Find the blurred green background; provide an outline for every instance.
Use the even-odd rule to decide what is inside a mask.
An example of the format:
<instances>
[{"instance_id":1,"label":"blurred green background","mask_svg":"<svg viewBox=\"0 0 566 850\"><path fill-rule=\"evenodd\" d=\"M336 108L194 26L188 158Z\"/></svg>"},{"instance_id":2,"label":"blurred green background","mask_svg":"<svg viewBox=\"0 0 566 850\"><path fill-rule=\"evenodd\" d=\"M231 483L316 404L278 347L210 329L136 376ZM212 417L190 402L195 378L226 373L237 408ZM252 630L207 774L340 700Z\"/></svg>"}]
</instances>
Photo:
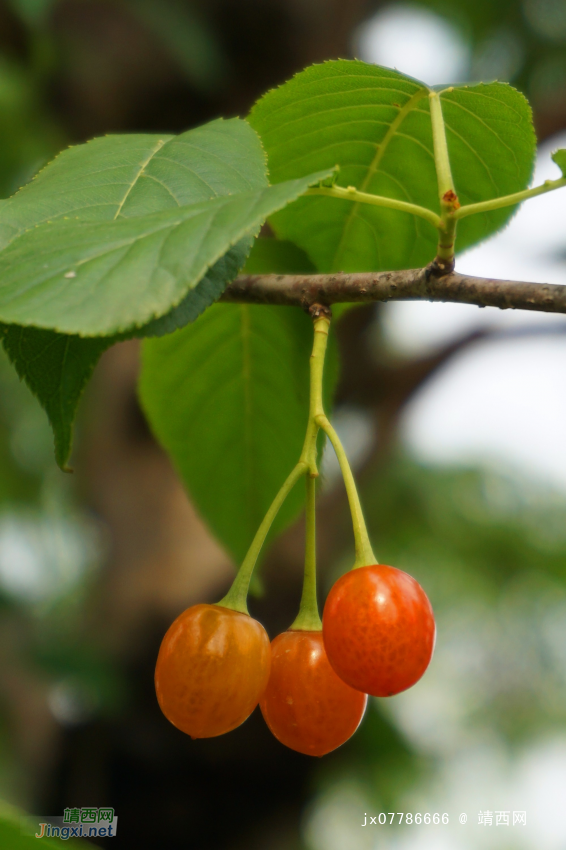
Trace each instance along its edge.
<instances>
[{"instance_id":1,"label":"blurred green background","mask_svg":"<svg viewBox=\"0 0 566 850\"><path fill-rule=\"evenodd\" d=\"M391 700L371 701L361 729L345 747L319 761L286 750L270 737L258 712L239 729L220 739L192 742L164 721L153 694L153 666L161 637L174 616L192 603L216 599L228 586L234 567L198 519L162 451L153 442L136 400L137 343L118 345L104 356L82 406L73 477L56 469L46 417L3 357L0 361L0 797L25 811L56 815L69 806L113 806L119 818L119 836L99 846L204 850L350 850L490 847L554 850L566 845L566 489L539 472L475 456L474 463L425 463L402 436L406 411L448 367L456 370L462 353L489 344L493 333L484 327L406 354L394 349L385 311L369 307L353 310L336 325L343 364L336 416L360 477L364 504L379 558L413 574L425 586L437 614L438 642L431 669L414 689ZM566 5L563 0L438 0L417 4L324 0L0 0L0 198L10 195L62 148L108 132L182 131L218 116L245 115L258 95L314 61L357 55L417 75L416 68L463 79L507 79L529 96L540 141L566 129ZM300 522L275 543L262 568L263 593L250 606L273 636L293 620L300 592L302 531ZM353 558L345 498L330 458L319 510L321 597ZM449 813L449 826L363 826L365 815L393 812ZM478 825L478 811L527 810L527 827ZM12 809L0 810L1 847L21 847ZM563 325L534 331L561 337ZM553 356L566 365L564 345Z\"/></svg>"}]
</instances>

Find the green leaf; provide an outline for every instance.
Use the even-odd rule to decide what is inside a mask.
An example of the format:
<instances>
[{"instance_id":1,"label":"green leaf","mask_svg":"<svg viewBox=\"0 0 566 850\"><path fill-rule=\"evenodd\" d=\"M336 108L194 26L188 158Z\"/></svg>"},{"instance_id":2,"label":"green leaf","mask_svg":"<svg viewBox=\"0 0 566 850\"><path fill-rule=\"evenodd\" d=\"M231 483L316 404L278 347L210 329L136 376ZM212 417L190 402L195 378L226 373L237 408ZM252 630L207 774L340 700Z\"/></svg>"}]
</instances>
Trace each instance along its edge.
<instances>
[{"instance_id":1,"label":"green leaf","mask_svg":"<svg viewBox=\"0 0 566 850\"><path fill-rule=\"evenodd\" d=\"M215 121L176 137L148 135L136 136L108 136L65 151L37 175L35 179L7 201L0 202L0 242L4 247L25 230L67 216L90 222L120 220L211 198L261 188L267 185L265 159L257 135L244 120ZM47 413L54 431L57 463L66 467L71 448L72 426L79 397L101 352L115 341L114 337L91 339L30 327L11 325L6 330L4 345L19 374L37 396ZM252 240L247 236L227 252L173 310L136 331L136 336L165 333L192 320L220 295L227 282L235 276L244 262Z\"/></svg>"},{"instance_id":2,"label":"green leaf","mask_svg":"<svg viewBox=\"0 0 566 850\"><path fill-rule=\"evenodd\" d=\"M80 397L102 352L112 344L113 340L106 338L93 338L87 339L34 328L25 328L14 325L3 328L3 345L16 370L37 397L47 414L54 433L56 461L62 469L67 469L72 441L73 422Z\"/></svg>"},{"instance_id":3,"label":"green leaf","mask_svg":"<svg viewBox=\"0 0 566 850\"><path fill-rule=\"evenodd\" d=\"M429 86L395 71L357 61L338 60L312 66L280 87L267 93L254 107L248 119L259 134L267 153L271 180L274 184L320 168L340 165L337 184L414 203L439 212L439 204L429 106ZM523 190L528 184L534 167L535 141L530 108L522 94L506 84L494 83L445 88L440 93L455 186L461 203L472 203ZM425 266L436 254L437 231L430 223L407 213L320 196L302 198L270 219L278 238L287 239L302 247L321 271L371 271ZM462 250L497 231L514 211L509 208L469 217L458 224L457 249Z\"/></svg>"},{"instance_id":4,"label":"green leaf","mask_svg":"<svg viewBox=\"0 0 566 850\"><path fill-rule=\"evenodd\" d=\"M219 197L262 188L268 186L265 158L257 135L245 120L232 119L227 121L218 120L175 137L150 135L108 136L66 150L37 175L35 179L0 207L0 245L4 247L22 231L46 222L69 217L82 221L107 221L145 215ZM202 287L194 309L187 305L187 314L195 317L220 294L220 267L215 271L213 288ZM235 251L225 270L234 276L243 263L250 244L246 243Z\"/></svg>"},{"instance_id":5,"label":"green leaf","mask_svg":"<svg viewBox=\"0 0 566 850\"><path fill-rule=\"evenodd\" d=\"M140 398L156 437L170 454L197 508L216 535L238 562L242 559L259 524L277 492L298 459L302 446L308 414L309 359L312 343L312 323L308 316L297 308L218 304L209 309L196 323L166 337L143 342ZM281 530L297 513L304 502L304 489L299 483L282 508L273 529ZM336 372L332 367L327 373L326 394L330 396Z\"/></svg>"},{"instance_id":6,"label":"green leaf","mask_svg":"<svg viewBox=\"0 0 566 850\"><path fill-rule=\"evenodd\" d=\"M0 246L5 248L26 230L61 219L85 222L111 222L177 208L215 198L267 187L265 156L258 137L245 120L232 119L227 121L218 120L175 137L152 135L109 136L66 150L37 175L35 179L0 207ZM244 262L249 243L243 242L226 262L216 268L208 285L205 281L194 297L194 305L189 294L183 310L175 312L174 326L194 318L217 297L230 277L222 281L221 273L234 276ZM147 333L160 332L149 328Z\"/></svg>"},{"instance_id":7,"label":"green leaf","mask_svg":"<svg viewBox=\"0 0 566 850\"><path fill-rule=\"evenodd\" d=\"M561 171L564 178L566 178L566 149L560 149L551 154L551 156L553 161L557 164Z\"/></svg>"},{"instance_id":8,"label":"green leaf","mask_svg":"<svg viewBox=\"0 0 566 850\"><path fill-rule=\"evenodd\" d=\"M177 136L141 134L105 136L64 151L43 169L34 179L0 207L0 248L4 246L20 232L45 222L67 217L94 222L110 221L139 216L196 203L218 196L250 191L267 185L264 154L257 136L246 121L235 119L225 121L220 119Z\"/></svg>"},{"instance_id":9,"label":"green leaf","mask_svg":"<svg viewBox=\"0 0 566 850\"><path fill-rule=\"evenodd\" d=\"M162 212L104 223L60 220L40 225L19 235L0 254L0 321L54 329L66 333L88 336L110 335L140 327L152 319L162 316L182 301L189 290L194 289L205 274L227 251L245 236L256 234L265 218L301 195L312 184L328 174L327 170L258 190L222 197Z\"/></svg>"},{"instance_id":10,"label":"green leaf","mask_svg":"<svg viewBox=\"0 0 566 850\"><path fill-rule=\"evenodd\" d=\"M249 249L250 239L243 235L247 227L257 230L268 212L303 192L311 178L286 184L154 215L102 224L57 222L27 231L0 254L0 277L5 285L10 275L14 301L0 284L0 304L5 296L7 308L4 318L12 323L4 342L12 362L45 408L54 431L57 462L64 468L71 451L72 425L80 396L101 352L122 337L166 334L198 316L219 294L238 271ZM158 298L166 295L161 305L171 304L171 286L182 295L187 286L193 287L175 309L138 329L116 328L128 292L134 314L149 319L139 308L153 311ZM57 334L48 329L16 326L18 322L43 322L50 315L58 322L62 303L68 308ZM103 246L108 252L105 259L128 256L121 273L100 263ZM18 299L21 288L31 285L36 284L35 300L28 300L29 289ZM63 268L70 258L78 269L72 278ZM82 338L76 335L79 331L108 334L103 337ZM128 242L139 250L129 254ZM81 290L83 280L88 285Z\"/></svg>"}]
</instances>

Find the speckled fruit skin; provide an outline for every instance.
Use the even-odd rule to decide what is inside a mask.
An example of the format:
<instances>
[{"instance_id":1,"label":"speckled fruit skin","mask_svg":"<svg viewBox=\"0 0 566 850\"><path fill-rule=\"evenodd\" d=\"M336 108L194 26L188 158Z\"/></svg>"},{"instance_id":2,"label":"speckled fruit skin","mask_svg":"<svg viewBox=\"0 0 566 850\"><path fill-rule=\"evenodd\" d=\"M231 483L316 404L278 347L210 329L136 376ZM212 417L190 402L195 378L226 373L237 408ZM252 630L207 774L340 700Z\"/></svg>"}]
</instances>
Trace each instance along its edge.
<instances>
[{"instance_id":1,"label":"speckled fruit skin","mask_svg":"<svg viewBox=\"0 0 566 850\"><path fill-rule=\"evenodd\" d=\"M173 622L162 641L155 669L155 688L161 710L172 724L193 738L215 737L234 729L246 720L258 703L269 679L271 656L269 639L262 625L248 615L215 605L199 604L186 610Z\"/></svg>"},{"instance_id":2,"label":"speckled fruit skin","mask_svg":"<svg viewBox=\"0 0 566 850\"><path fill-rule=\"evenodd\" d=\"M351 686L371 695L382 697L394 695L414 685L424 673L432 656L435 640L435 623L431 605L423 589L414 578L402 571L386 565L374 565L354 569L342 576L333 586L328 596L323 613L323 638L329 661L338 675Z\"/></svg>"},{"instance_id":3,"label":"speckled fruit skin","mask_svg":"<svg viewBox=\"0 0 566 850\"><path fill-rule=\"evenodd\" d=\"M289 630L276 637L272 643L272 665L268 686L260 701L260 707L267 725L278 740L289 748L308 755L321 756L335 749L351 737L362 719L367 701L367 696L346 685L334 672L327 659L321 632L311 631Z\"/></svg>"}]
</instances>

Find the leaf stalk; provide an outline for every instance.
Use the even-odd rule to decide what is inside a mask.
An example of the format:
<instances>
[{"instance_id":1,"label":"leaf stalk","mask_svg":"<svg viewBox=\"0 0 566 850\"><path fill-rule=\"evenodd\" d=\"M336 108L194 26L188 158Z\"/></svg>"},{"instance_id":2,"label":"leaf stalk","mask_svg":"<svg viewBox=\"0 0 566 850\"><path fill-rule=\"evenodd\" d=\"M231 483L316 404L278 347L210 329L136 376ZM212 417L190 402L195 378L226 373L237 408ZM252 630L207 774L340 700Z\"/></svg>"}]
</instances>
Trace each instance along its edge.
<instances>
[{"instance_id":1,"label":"leaf stalk","mask_svg":"<svg viewBox=\"0 0 566 850\"><path fill-rule=\"evenodd\" d=\"M486 212L517 204L523 201L537 196L566 186L566 176L555 180L548 180L543 184L539 186L509 195L477 203L462 206L453 213L454 219L459 220L470 215Z\"/></svg>"},{"instance_id":2,"label":"leaf stalk","mask_svg":"<svg viewBox=\"0 0 566 850\"><path fill-rule=\"evenodd\" d=\"M431 91L429 95L429 102L432 128L434 156L438 185L439 197L442 205L446 195L455 195L455 190L452 176L447 144L445 126L440 98L437 92Z\"/></svg>"},{"instance_id":3,"label":"leaf stalk","mask_svg":"<svg viewBox=\"0 0 566 850\"><path fill-rule=\"evenodd\" d=\"M372 194L361 191L352 186L345 188L336 185L332 187L320 187L308 189L304 194L309 196L319 195L388 208L416 215L428 221L435 227L440 227L441 220L437 213L424 207L397 199Z\"/></svg>"}]
</instances>

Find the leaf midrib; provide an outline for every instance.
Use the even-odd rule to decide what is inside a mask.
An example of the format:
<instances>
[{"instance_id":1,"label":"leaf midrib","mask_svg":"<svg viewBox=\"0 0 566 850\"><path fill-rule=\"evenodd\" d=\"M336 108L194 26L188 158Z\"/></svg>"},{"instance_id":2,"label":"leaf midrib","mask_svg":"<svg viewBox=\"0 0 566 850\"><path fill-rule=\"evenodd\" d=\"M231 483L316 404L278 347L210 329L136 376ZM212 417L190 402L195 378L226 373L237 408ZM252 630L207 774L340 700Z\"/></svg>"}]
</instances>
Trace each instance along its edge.
<instances>
[{"instance_id":1,"label":"leaf midrib","mask_svg":"<svg viewBox=\"0 0 566 850\"><path fill-rule=\"evenodd\" d=\"M120 214L126 201L137 182L143 174L145 169L155 155L166 143L164 139L159 139L155 147L147 158L142 164L132 182L129 186L112 220L116 220Z\"/></svg>"}]
</instances>

